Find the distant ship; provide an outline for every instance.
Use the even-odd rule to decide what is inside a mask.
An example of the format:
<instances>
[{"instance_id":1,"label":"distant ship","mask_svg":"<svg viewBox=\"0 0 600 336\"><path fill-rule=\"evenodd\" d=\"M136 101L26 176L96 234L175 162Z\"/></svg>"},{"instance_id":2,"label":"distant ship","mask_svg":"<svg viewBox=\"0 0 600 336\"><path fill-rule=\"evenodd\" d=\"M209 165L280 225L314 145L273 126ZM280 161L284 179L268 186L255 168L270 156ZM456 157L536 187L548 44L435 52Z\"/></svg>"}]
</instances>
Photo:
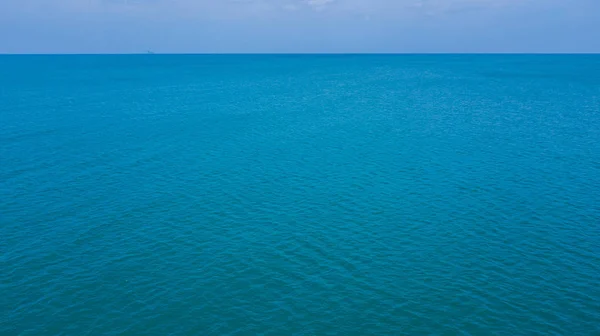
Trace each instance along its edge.
<instances>
[{"instance_id":1,"label":"distant ship","mask_svg":"<svg viewBox=\"0 0 600 336\"><path fill-rule=\"evenodd\" d=\"M155 54L153 51L149 50L148 49L147 54Z\"/></svg>"}]
</instances>

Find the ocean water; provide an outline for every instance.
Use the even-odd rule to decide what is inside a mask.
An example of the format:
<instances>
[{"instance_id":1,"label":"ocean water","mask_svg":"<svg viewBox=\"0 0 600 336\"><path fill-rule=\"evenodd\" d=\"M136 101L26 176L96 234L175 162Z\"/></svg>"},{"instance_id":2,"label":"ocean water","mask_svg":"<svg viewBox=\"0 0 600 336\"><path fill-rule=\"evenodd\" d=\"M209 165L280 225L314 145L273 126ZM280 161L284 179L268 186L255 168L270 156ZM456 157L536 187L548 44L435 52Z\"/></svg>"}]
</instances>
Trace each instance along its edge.
<instances>
[{"instance_id":1,"label":"ocean water","mask_svg":"<svg viewBox=\"0 0 600 336\"><path fill-rule=\"evenodd\" d=\"M126 56L0 56L0 335L600 335L600 55L542 55L345 55L315 56L132 55Z\"/></svg>"}]
</instances>

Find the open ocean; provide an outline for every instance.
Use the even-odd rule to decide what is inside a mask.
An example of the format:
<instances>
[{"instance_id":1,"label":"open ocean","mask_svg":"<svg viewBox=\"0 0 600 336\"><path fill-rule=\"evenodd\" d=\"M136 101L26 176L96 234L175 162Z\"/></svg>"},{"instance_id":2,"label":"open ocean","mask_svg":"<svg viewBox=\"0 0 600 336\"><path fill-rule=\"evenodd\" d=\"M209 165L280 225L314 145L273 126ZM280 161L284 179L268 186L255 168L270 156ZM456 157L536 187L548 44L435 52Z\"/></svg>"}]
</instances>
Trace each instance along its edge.
<instances>
[{"instance_id":1,"label":"open ocean","mask_svg":"<svg viewBox=\"0 0 600 336\"><path fill-rule=\"evenodd\" d=\"M13 335L600 335L600 55L123 55L103 56L0 56L0 336Z\"/></svg>"}]
</instances>

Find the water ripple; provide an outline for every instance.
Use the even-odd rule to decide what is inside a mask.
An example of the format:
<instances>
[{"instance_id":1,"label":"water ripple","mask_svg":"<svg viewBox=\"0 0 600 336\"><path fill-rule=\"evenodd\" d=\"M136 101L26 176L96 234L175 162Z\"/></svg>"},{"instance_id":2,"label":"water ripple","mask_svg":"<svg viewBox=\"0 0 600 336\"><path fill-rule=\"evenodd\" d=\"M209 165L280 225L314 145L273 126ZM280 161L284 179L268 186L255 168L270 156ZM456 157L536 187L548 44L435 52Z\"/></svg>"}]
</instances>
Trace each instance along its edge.
<instances>
[{"instance_id":1,"label":"water ripple","mask_svg":"<svg viewBox=\"0 0 600 336\"><path fill-rule=\"evenodd\" d=\"M362 335L401 334L596 335L600 333L600 199L596 191L600 175L600 90L596 84L598 57L523 56L519 63L511 56L288 56L173 56L153 58L80 56L79 62L67 62L62 58L7 58L0 62L1 78L0 183L0 335L112 335L123 334L242 335Z\"/></svg>"}]
</instances>

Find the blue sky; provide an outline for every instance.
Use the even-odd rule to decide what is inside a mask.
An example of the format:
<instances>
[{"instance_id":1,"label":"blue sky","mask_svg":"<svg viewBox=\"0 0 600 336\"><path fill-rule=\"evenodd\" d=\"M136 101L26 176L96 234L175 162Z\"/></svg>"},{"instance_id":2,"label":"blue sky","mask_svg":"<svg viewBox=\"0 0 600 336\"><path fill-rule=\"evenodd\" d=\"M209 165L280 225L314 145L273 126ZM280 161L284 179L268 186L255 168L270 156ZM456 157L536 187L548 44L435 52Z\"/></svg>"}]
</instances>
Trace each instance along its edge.
<instances>
[{"instance_id":1,"label":"blue sky","mask_svg":"<svg viewBox=\"0 0 600 336\"><path fill-rule=\"evenodd\" d=\"M600 52L600 0L0 0L0 53L137 53L151 49L157 52L189 53L234 52L433 52Z\"/></svg>"}]
</instances>

